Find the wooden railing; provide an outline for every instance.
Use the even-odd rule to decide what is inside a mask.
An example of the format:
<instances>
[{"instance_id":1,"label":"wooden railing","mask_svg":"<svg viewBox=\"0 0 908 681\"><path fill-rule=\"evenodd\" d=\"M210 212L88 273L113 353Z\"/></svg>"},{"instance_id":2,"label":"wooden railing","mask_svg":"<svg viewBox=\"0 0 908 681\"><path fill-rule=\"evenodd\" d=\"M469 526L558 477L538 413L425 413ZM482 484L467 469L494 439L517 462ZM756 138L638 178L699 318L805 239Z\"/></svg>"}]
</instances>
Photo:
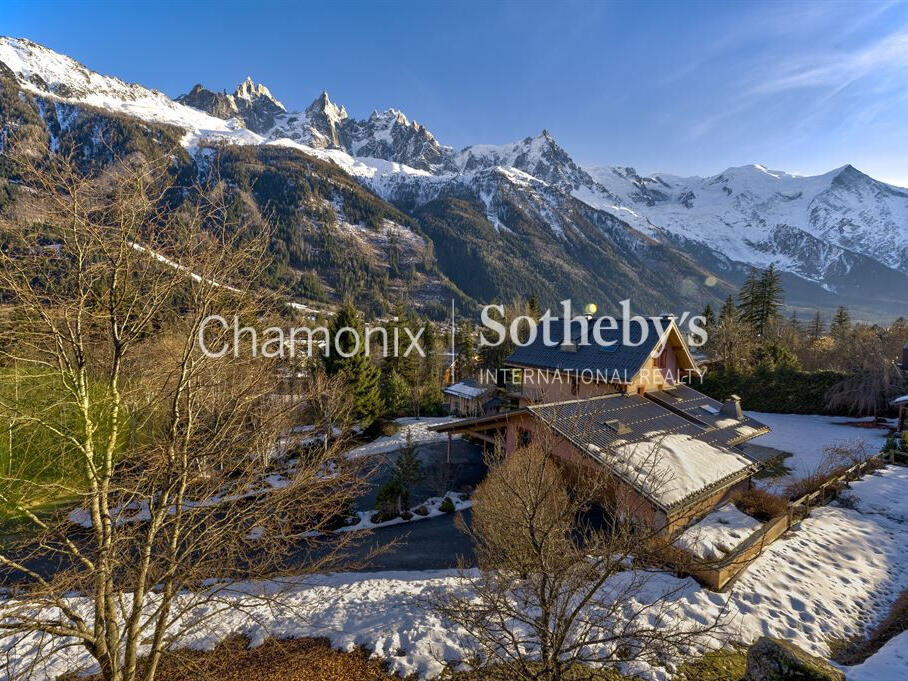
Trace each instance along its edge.
<instances>
[{"instance_id":1,"label":"wooden railing","mask_svg":"<svg viewBox=\"0 0 908 681\"><path fill-rule=\"evenodd\" d=\"M720 559L701 563L702 567L696 564L701 561L683 549L670 547L669 558L676 565L689 565L688 572L702 583L713 589L721 589L740 573L761 554L763 549L788 530L794 524L808 515L811 508L823 505L836 498L843 485L859 478L870 469L878 469L881 464L892 463L893 459L886 452L857 463L821 484L818 489L790 502L784 515L772 519L766 522L732 551ZM680 552L687 555L683 558L675 552Z\"/></svg>"}]
</instances>

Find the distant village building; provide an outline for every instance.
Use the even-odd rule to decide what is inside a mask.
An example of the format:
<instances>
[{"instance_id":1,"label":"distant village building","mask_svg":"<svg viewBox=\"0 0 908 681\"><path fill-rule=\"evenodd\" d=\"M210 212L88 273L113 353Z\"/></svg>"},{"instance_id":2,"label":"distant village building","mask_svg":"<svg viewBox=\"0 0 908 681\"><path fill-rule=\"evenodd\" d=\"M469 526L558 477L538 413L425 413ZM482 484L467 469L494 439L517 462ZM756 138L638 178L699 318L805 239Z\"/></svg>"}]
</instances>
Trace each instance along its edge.
<instances>
[{"instance_id":1,"label":"distant village building","mask_svg":"<svg viewBox=\"0 0 908 681\"><path fill-rule=\"evenodd\" d=\"M485 404L493 398L494 386L482 386L472 379L467 379L444 388L443 392L447 399L449 413L460 416L478 416L485 413Z\"/></svg>"},{"instance_id":2,"label":"distant village building","mask_svg":"<svg viewBox=\"0 0 908 681\"><path fill-rule=\"evenodd\" d=\"M518 402L515 409L434 427L439 432L463 434L485 442L503 445L508 453L548 433L555 434L554 453L582 472L584 466L603 467L615 478L611 493L620 498L635 520L648 524L667 535L673 535L751 485L751 478L764 464L751 458L737 446L769 431L768 427L744 415L737 395L722 403L695 390L685 382L698 377L697 367L673 318L665 317L660 327L650 320L645 338L637 324L625 329L604 330L602 340L612 345L580 344L578 337L561 338L562 324L551 324L553 347L547 347L540 332L533 343L517 349L505 362L514 372L512 394Z\"/></svg>"}]
</instances>

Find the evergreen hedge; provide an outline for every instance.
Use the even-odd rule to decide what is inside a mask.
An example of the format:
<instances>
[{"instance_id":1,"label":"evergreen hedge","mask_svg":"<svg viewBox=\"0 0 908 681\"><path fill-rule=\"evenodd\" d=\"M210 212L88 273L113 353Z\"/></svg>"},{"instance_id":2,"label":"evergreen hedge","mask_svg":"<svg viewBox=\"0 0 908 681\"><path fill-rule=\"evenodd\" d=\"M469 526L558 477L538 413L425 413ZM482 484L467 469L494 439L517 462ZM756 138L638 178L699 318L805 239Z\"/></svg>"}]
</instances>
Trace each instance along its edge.
<instances>
[{"instance_id":1,"label":"evergreen hedge","mask_svg":"<svg viewBox=\"0 0 908 681\"><path fill-rule=\"evenodd\" d=\"M743 407L747 410L784 413L848 415L844 410L828 410L826 404L826 394L831 387L843 379L846 375L833 371L808 372L789 369L772 370L761 368L750 373L715 371L708 371L702 384L691 386L722 402L733 393L741 397Z\"/></svg>"}]
</instances>

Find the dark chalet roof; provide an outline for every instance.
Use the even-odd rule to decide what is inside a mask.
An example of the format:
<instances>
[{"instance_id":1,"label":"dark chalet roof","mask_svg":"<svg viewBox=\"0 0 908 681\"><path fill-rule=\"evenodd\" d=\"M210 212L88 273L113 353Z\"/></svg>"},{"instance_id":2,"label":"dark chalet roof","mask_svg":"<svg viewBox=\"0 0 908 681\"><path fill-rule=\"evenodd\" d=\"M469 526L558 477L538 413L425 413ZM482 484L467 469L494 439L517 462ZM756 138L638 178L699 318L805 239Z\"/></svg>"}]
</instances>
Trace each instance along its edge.
<instances>
[{"instance_id":1,"label":"dark chalet roof","mask_svg":"<svg viewBox=\"0 0 908 681\"><path fill-rule=\"evenodd\" d=\"M686 417L700 423L706 430L701 438L712 444L737 445L770 431L769 427L745 415L739 420L721 413L722 403L699 392L686 384L677 384L664 390L647 392L646 397L674 411L681 412Z\"/></svg>"},{"instance_id":2,"label":"dark chalet roof","mask_svg":"<svg viewBox=\"0 0 908 681\"><path fill-rule=\"evenodd\" d=\"M645 341L638 345L623 345L624 320L616 319L616 329L601 328L601 336L605 344L615 340L612 346L598 345L592 331L596 318L589 320L588 345L579 345L580 329L576 322L571 325L572 340L577 350L567 351L561 348L564 339L563 320L553 319L549 325L551 346L547 346L544 341L542 323L538 323L536 338L532 344L517 348L505 361L506 365L555 370L577 373L588 371L597 372L610 381L630 382L640 370L661 339L661 335L654 320L647 317ZM629 340L633 343L639 342L643 333L641 325L633 322L629 327Z\"/></svg>"},{"instance_id":3,"label":"dark chalet roof","mask_svg":"<svg viewBox=\"0 0 908 681\"><path fill-rule=\"evenodd\" d=\"M725 442L731 431L696 422L645 396L630 394L614 394L600 397L527 407L528 410L593 458L602 458L600 453L611 452L602 462L658 506L672 513L684 509L715 490L730 485L752 474L761 465ZM677 477L678 491L670 495L649 488L638 472L634 473L632 466L625 470L621 464L638 445L644 454L652 446L662 447L665 440L671 440L679 458L666 457L666 464ZM692 473L693 479L685 478Z\"/></svg>"}]
</instances>

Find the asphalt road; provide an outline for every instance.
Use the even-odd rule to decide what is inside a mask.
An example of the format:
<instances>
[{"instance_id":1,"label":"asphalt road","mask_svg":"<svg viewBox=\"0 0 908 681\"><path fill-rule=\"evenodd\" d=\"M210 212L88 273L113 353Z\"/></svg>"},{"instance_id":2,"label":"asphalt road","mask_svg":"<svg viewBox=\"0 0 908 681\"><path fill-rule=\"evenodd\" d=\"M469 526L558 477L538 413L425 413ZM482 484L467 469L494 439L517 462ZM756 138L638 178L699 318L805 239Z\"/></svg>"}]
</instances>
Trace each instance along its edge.
<instances>
[{"instance_id":1,"label":"asphalt road","mask_svg":"<svg viewBox=\"0 0 908 681\"><path fill-rule=\"evenodd\" d=\"M433 496L439 496L447 491L463 491L476 487L484 478L487 471L480 447L464 440L456 439L452 441L452 474L445 491L439 488L440 483L436 470L438 464L447 461L447 442L418 445L417 451L424 473L424 479L415 485L411 493L411 499L414 504ZM387 480L391 467L400 452L392 452L375 456L382 461L380 468L372 478L370 490L356 501L357 510L364 511L374 509L376 505L376 496L378 488Z\"/></svg>"},{"instance_id":2,"label":"asphalt road","mask_svg":"<svg viewBox=\"0 0 908 681\"><path fill-rule=\"evenodd\" d=\"M361 560L374 548L388 545L392 542L396 542L392 548L374 558L365 565L356 569L363 571L403 571L448 569L458 567L458 560L462 558L468 566L476 562L470 538L455 527L455 514L449 515L377 529L371 532L363 544L359 546L355 556ZM470 512L468 508L463 514L465 522L470 522Z\"/></svg>"}]
</instances>

